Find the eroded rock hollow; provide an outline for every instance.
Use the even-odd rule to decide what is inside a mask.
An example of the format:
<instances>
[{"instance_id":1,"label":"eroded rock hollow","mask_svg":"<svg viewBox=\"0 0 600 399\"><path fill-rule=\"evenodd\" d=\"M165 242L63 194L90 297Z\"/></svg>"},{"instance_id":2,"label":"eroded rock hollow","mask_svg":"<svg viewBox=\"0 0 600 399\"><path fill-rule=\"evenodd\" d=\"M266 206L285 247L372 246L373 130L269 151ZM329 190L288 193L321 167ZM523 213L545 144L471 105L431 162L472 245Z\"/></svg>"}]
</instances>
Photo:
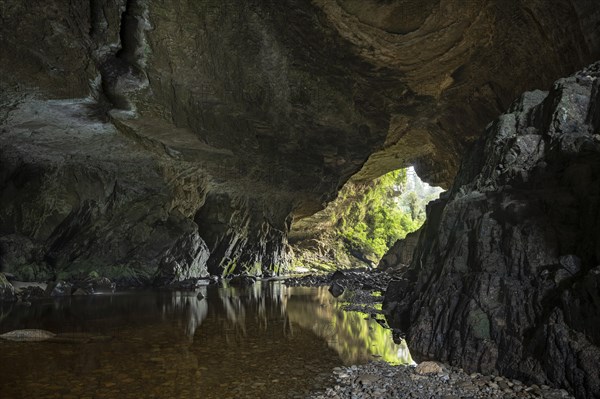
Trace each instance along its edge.
<instances>
[{"instance_id":1,"label":"eroded rock hollow","mask_svg":"<svg viewBox=\"0 0 600 399\"><path fill-rule=\"evenodd\" d=\"M450 186L464 149L478 136L477 132L525 89L542 86L592 60L600 48L598 29L599 12L593 0L563 0L548 8L543 0L526 3L485 0L462 3L447 0L429 1L274 0L264 1L119 0L51 1L41 2L4 1L1 5L0 220L0 262L2 270L25 279L61 278L91 271L132 282L164 281L226 271L284 269L287 232L292 222L323 208L349 178L369 180L391 170L413 164L426 181Z\"/></svg>"}]
</instances>

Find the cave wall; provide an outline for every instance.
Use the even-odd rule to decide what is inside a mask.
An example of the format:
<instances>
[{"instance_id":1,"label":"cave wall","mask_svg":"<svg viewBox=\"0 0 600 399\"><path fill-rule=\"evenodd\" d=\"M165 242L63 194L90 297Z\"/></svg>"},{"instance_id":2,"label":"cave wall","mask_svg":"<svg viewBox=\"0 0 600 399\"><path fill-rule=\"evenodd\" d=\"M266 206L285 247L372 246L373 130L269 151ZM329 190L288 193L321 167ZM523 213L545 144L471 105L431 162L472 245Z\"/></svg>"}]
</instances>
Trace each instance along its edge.
<instances>
[{"instance_id":1,"label":"cave wall","mask_svg":"<svg viewBox=\"0 0 600 399\"><path fill-rule=\"evenodd\" d=\"M565 388L584 399L600 395L600 222L600 63L596 63L572 76L556 81L549 92L536 91L524 93L508 110L489 126L463 163L452 189L445 197L429 204L427 220L410 266L401 279L390 282L383 307L389 312L391 324L406 333L412 352L473 370L500 374Z\"/></svg>"},{"instance_id":2,"label":"cave wall","mask_svg":"<svg viewBox=\"0 0 600 399\"><path fill-rule=\"evenodd\" d=\"M554 0L551 7L545 2L479 0L460 7L451 1L411 1L291 0L205 1L112 0L24 2L7 0L0 3L0 142L1 146L0 221L2 270L41 277L119 265L144 282L162 275L163 258L167 275L178 279L198 273L217 273L234 264L234 270L273 268L285 263L286 236L291 222L320 211L350 177L362 182L413 162L426 181L450 186L464 149L507 103L526 88L542 85L586 63L599 53L599 13L591 0ZM116 180L125 197L118 207L109 201ZM534 72L529 65L545 65Z\"/></svg>"}]
</instances>

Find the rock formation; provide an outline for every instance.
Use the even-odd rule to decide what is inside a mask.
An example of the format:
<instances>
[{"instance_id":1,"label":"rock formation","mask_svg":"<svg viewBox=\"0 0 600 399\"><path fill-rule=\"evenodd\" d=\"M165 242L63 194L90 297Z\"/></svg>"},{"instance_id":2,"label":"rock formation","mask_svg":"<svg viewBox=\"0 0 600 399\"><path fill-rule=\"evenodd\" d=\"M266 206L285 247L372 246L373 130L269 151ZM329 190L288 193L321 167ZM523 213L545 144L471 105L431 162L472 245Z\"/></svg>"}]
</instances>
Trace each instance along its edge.
<instances>
[{"instance_id":1,"label":"rock formation","mask_svg":"<svg viewBox=\"0 0 600 399\"><path fill-rule=\"evenodd\" d=\"M385 270L396 267L409 265L412 261L414 252L419 240L420 235L422 228L418 230L408 234L405 238L397 241L389 250L380 261L378 265L379 269Z\"/></svg>"},{"instance_id":2,"label":"rock formation","mask_svg":"<svg viewBox=\"0 0 600 399\"><path fill-rule=\"evenodd\" d=\"M428 206L428 216L410 267L402 279L390 282L383 307L389 311L391 324L405 332L412 352L473 370L510 376L567 388L581 398L594 398L600 395L600 197L600 61L570 77L558 80L549 92L536 91L524 93L508 111L487 127L483 136L464 161L450 194Z\"/></svg>"},{"instance_id":3,"label":"rock formation","mask_svg":"<svg viewBox=\"0 0 600 399\"><path fill-rule=\"evenodd\" d=\"M540 86L573 71L600 54L599 15L595 0L556 0L551 8L542 0L523 3L500 0L479 0L464 4L451 0L356 1L352 0L180 0L169 2L150 0L51 0L40 2L6 0L0 6L0 270L12 272L18 278L64 278L93 271L131 283L166 282L209 273L280 268L285 264L286 235L291 222L321 210L351 176L360 182L414 162L425 181L450 186L464 148L477 137L479 130L523 90Z\"/></svg>"}]
</instances>

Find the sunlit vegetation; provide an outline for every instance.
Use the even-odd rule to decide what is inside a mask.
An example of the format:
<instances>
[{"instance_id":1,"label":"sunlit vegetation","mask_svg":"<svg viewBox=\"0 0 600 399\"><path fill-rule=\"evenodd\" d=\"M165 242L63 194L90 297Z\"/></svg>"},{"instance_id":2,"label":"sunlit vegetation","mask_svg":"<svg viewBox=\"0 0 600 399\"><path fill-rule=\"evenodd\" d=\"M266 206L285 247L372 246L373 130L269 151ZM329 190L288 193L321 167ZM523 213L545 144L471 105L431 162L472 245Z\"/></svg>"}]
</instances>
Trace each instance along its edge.
<instances>
[{"instance_id":1,"label":"sunlit vegetation","mask_svg":"<svg viewBox=\"0 0 600 399\"><path fill-rule=\"evenodd\" d=\"M348 182L340 191L336 200L332 202L321 212L299 223L295 228L309 233L311 239L302 241L294 248L295 265L320 270L328 270L349 267L358 267L366 264L375 265L395 242L421 227L425 219L425 207L428 202L438 196L442 189L428 185L420 180L412 167L390 172L371 182Z\"/></svg>"},{"instance_id":2,"label":"sunlit vegetation","mask_svg":"<svg viewBox=\"0 0 600 399\"><path fill-rule=\"evenodd\" d=\"M418 229L424 221L424 213L418 210L418 198L415 193L411 196L409 206L412 211L406 212L400 207L397 200L406 184L406 169L391 172L374 181L353 203L340 214L337 224L337 232L347 245L350 251L357 251L370 258L380 259L394 242L405 237L409 233ZM351 192L343 195L356 195Z\"/></svg>"}]
</instances>

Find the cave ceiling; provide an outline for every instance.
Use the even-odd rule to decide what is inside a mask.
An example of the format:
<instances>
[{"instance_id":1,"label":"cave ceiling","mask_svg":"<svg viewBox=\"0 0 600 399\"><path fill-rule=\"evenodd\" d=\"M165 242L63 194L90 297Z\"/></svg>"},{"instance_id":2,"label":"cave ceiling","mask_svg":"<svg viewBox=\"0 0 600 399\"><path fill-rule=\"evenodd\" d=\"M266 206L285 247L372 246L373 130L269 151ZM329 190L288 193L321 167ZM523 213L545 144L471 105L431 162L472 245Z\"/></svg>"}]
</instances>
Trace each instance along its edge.
<instances>
[{"instance_id":1,"label":"cave ceiling","mask_svg":"<svg viewBox=\"0 0 600 399\"><path fill-rule=\"evenodd\" d=\"M478 138L484 127L525 90L548 86L554 79L572 72L600 55L600 10L595 0L467 0L230 0L208 1L110 0L25 2L7 0L0 2L1 141L5 153L59 154L88 162L128 163L127 154L146 155L155 162L176 165L158 169L180 170L167 183L182 200L173 200L168 211L177 208L187 217L193 217L209 195L251 198L241 202L262 204L252 211L283 232L291 221L321 210L347 180L370 180L389 171L413 164L424 181L448 188L459 168L462 154ZM204 186L191 197L184 177L192 173Z\"/></svg>"}]
</instances>

